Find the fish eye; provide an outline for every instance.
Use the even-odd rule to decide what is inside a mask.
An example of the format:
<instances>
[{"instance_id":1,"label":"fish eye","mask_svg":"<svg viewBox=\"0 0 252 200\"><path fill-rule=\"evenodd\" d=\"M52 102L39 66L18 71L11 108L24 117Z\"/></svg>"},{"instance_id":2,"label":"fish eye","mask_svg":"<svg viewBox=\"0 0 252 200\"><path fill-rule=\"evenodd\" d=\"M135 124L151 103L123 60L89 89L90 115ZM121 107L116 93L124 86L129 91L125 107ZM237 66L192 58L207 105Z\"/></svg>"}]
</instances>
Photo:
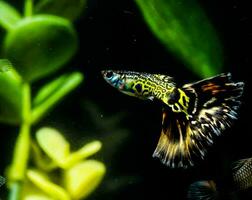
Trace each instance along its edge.
<instances>
[{"instance_id":1,"label":"fish eye","mask_svg":"<svg viewBox=\"0 0 252 200\"><path fill-rule=\"evenodd\" d=\"M108 79L112 77L113 76L113 72L112 71L108 71L105 76L107 77L105 78L109 78Z\"/></svg>"}]
</instances>

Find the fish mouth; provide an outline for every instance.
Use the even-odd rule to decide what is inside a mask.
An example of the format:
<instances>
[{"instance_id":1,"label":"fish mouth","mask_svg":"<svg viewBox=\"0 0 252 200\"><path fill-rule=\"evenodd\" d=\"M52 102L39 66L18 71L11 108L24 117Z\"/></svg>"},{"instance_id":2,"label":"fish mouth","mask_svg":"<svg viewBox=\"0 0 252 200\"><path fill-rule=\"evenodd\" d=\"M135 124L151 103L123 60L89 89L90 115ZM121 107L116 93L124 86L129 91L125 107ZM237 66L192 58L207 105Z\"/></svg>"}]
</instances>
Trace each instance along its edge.
<instances>
[{"instance_id":1,"label":"fish mouth","mask_svg":"<svg viewBox=\"0 0 252 200\"><path fill-rule=\"evenodd\" d=\"M108 72L112 72L112 70L102 70L101 73L103 76L107 74Z\"/></svg>"},{"instance_id":2,"label":"fish mouth","mask_svg":"<svg viewBox=\"0 0 252 200\"><path fill-rule=\"evenodd\" d=\"M103 70L102 69L101 74L104 79L106 79L106 75L108 70Z\"/></svg>"},{"instance_id":3,"label":"fish mouth","mask_svg":"<svg viewBox=\"0 0 252 200\"><path fill-rule=\"evenodd\" d=\"M102 70L101 73L103 77L104 75L105 74L107 70Z\"/></svg>"}]
</instances>

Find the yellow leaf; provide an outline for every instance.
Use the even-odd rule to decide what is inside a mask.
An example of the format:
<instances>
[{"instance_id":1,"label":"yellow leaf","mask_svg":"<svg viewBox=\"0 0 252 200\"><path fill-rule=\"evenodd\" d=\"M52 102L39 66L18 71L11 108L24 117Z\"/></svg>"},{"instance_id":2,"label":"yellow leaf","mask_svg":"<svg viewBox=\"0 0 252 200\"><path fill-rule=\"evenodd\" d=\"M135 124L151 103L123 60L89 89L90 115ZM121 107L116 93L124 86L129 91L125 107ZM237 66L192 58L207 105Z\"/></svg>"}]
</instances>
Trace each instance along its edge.
<instances>
[{"instance_id":1,"label":"yellow leaf","mask_svg":"<svg viewBox=\"0 0 252 200\"><path fill-rule=\"evenodd\" d=\"M40 146L47 155L60 166L61 164L65 162L65 159L69 156L70 152L70 146L68 142L65 139L56 129L50 128L44 127L46 128L41 128L41 129L37 131L36 135L37 141Z\"/></svg>"},{"instance_id":2,"label":"yellow leaf","mask_svg":"<svg viewBox=\"0 0 252 200\"><path fill-rule=\"evenodd\" d=\"M46 195L32 194L34 195L29 195L25 196L22 200L53 200L55 199L45 196Z\"/></svg>"},{"instance_id":3,"label":"yellow leaf","mask_svg":"<svg viewBox=\"0 0 252 200\"><path fill-rule=\"evenodd\" d=\"M23 183L23 186L21 195L20 199L23 200L56 200L52 198L47 195L41 190L37 187L30 181L26 179Z\"/></svg>"},{"instance_id":4,"label":"yellow leaf","mask_svg":"<svg viewBox=\"0 0 252 200\"><path fill-rule=\"evenodd\" d=\"M55 162L51 160L51 159L44 155L39 147L35 142L31 142L32 159L33 157L35 164L36 165L38 169L45 171L51 171L56 168L58 167Z\"/></svg>"},{"instance_id":5,"label":"yellow leaf","mask_svg":"<svg viewBox=\"0 0 252 200\"><path fill-rule=\"evenodd\" d=\"M81 199L87 197L100 183L103 178L106 171L105 165L102 163L98 161L94 160L88 160L77 164L65 171L65 182L66 188L69 193L73 199Z\"/></svg>"},{"instance_id":6,"label":"yellow leaf","mask_svg":"<svg viewBox=\"0 0 252 200\"><path fill-rule=\"evenodd\" d=\"M64 169L72 166L78 162L79 162L84 159L94 154L100 150L102 145L103 144L99 141L93 141L83 146L82 148L75 152L70 154L67 158L63 166L62 166Z\"/></svg>"},{"instance_id":7,"label":"yellow leaf","mask_svg":"<svg viewBox=\"0 0 252 200\"><path fill-rule=\"evenodd\" d=\"M66 191L61 187L51 182L45 175L38 171L29 169L27 172L28 179L41 190L51 197L57 200L70 200L70 198Z\"/></svg>"}]
</instances>

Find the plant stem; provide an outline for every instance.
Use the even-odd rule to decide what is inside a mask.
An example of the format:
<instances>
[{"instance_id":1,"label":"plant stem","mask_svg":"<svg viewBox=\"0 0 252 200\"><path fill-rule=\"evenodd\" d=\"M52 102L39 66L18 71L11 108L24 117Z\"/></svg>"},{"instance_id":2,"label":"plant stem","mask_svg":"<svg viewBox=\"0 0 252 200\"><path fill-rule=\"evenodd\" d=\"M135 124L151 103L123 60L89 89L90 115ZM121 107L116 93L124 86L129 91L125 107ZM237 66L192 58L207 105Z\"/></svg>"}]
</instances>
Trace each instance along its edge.
<instances>
[{"instance_id":1,"label":"plant stem","mask_svg":"<svg viewBox=\"0 0 252 200\"><path fill-rule=\"evenodd\" d=\"M10 167L9 175L10 187L10 193L9 200L18 200L20 197L20 193L22 185L22 181L24 180L28 160L29 156L30 144L30 125L31 127L30 119L30 115L31 111L30 104L31 100L30 99L30 87L28 83L24 83L22 89L22 122L19 134L15 145L13 159L12 163Z\"/></svg>"},{"instance_id":2,"label":"plant stem","mask_svg":"<svg viewBox=\"0 0 252 200\"><path fill-rule=\"evenodd\" d=\"M19 199L20 190L21 188L21 184L18 182L16 182L12 184L11 188L10 197L9 195L9 200L15 200Z\"/></svg>"},{"instance_id":3,"label":"plant stem","mask_svg":"<svg viewBox=\"0 0 252 200\"><path fill-rule=\"evenodd\" d=\"M32 16L33 12L33 0L25 0L24 11L25 18L26 17L28 17Z\"/></svg>"}]
</instances>

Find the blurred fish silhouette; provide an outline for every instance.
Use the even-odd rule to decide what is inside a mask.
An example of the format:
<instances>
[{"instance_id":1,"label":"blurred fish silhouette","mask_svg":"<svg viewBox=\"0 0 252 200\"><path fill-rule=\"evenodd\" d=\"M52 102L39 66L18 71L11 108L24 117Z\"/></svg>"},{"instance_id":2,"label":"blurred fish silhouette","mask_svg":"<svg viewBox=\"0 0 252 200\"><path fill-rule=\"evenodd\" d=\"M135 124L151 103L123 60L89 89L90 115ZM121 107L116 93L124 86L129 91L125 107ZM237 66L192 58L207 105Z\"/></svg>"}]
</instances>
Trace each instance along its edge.
<instances>
[{"instance_id":1,"label":"blurred fish silhouette","mask_svg":"<svg viewBox=\"0 0 252 200\"><path fill-rule=\"evenodd\" d=\"M235 194L236 193L243 190L246 190L252 187L252 158L247 158L249 159L243 159L233 163L232 166L232 172L231 177L232 175L233 186L227 188L230 188L230 191L223 191L216 183L216 181L211 180L199 181L192 183L189 187L187 197L190 200L220 200L224 198L227 199L231 199Z\"/></svg>"},{"instance_id":2,"label":"blurred fish silhouette","mask_svg":"<svg viewBox=\"0 0 252 200\"><path fill-rule=\"evenodd\" d=\"M170 167L181 167L186 168L194 165L194 161L195 157L199 157L203 159L206 153L206 147L213 144L214 136L219 136L226 128L231 126L233 120L237 119L237 113L240 103L240 98L243 92L244 82L232 82L230 73L225 73L193 83L186 84L181 87L177 87L172 77L160 74L152 74L127 71L120 71L106 70L101 72L105 80L111 85L123 93L145 100L152 100L156 99L162 102L163 107L162 116L162 128L161 135L152 157L158 157L166 165Z\"/></svg>"}]
</instances>

